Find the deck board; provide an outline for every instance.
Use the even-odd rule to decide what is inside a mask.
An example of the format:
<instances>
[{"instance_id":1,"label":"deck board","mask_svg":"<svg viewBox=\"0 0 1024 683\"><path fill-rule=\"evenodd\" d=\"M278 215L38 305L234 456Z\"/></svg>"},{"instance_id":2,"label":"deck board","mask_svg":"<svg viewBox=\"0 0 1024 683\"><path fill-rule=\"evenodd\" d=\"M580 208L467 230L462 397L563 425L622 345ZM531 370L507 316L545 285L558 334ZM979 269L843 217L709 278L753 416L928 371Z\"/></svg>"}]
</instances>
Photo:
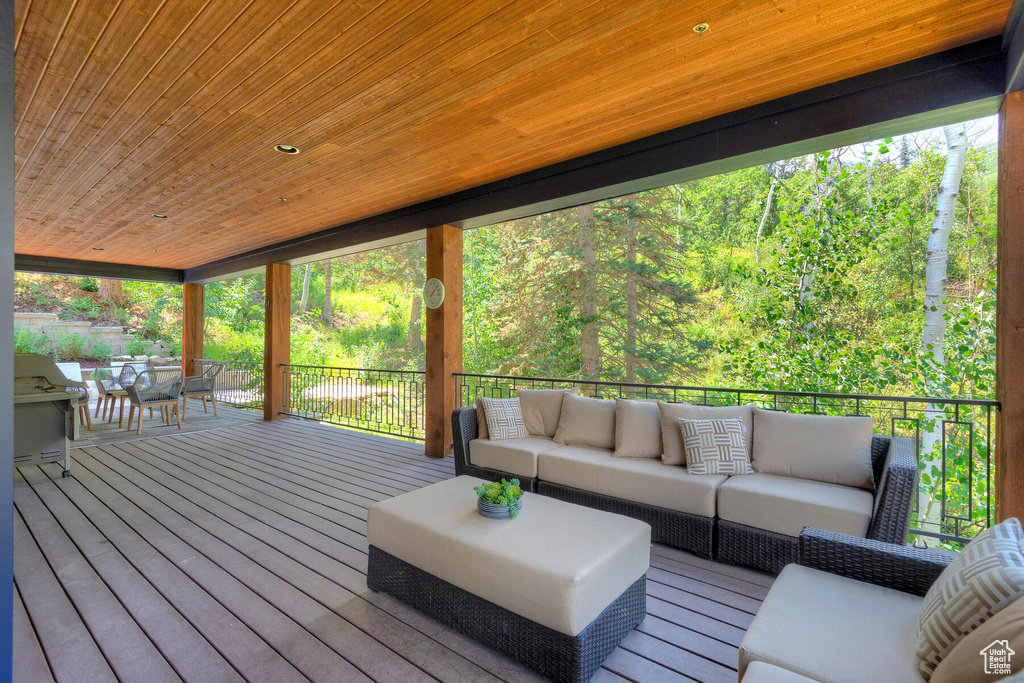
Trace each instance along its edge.
<instances>
[{"instance_id":1,"label":"deck board","mask_svg":"<svg viewBox=\"0 0 1024 683\"><path fill-rule=\"evenodd\" d=\"M119 442L111 440L73 450L73 478L61 479L59 466L25 467L16 475L16 609L15 640L20 644L17 681L54 680L134 680L144 667L147 680L227 681L539 681L537 675L383 594L366 589L366 510L373 502L454 476L453 462L424 459L422 445L292 420L270 423L231 419L230 413L208 429ZM648 583L648 618L624 640L595 677L594 681L730 681L736 678L737 646L773 579L761 573L714 563L665 546L653 546Z\"/></svg>"}]
</instances>

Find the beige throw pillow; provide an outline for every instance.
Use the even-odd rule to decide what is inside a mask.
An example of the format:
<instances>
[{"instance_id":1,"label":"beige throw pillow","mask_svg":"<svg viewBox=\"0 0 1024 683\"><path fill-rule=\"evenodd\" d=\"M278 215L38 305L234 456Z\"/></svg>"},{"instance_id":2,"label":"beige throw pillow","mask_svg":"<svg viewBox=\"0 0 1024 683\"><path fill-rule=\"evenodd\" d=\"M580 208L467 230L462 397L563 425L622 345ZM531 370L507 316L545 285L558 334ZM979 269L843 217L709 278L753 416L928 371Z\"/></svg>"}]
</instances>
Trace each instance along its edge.
<instances>
[{"instance_id":1,"label":"beige throw pillow","mask_svg":"<svg viewBox=\"0 0 1024 683\"><path fill-rule=\"evenodd\" d=\"M614 456L624 458L644 458L659 459L662 454L662 440L660 422L660 413L657 402L650 400L633 400L616 398L615 403L615 447Z\"/></svg>"},{"instance_id":2,"label":"beige throw pillow","mask_svg":"<svg viewBox=\"0 0 1024 683\"><path fill-rule=\"evenodd\" d=\"M694 420L678 419L686 454L687 469L690 474L744 475L752 473L745 441L743 420L738 418Z\"/></svg>"},{"instance_id":3,"label":"beige throw pillow","mask_svg":"<svg viewBox=\"0 0 1024 683\"><path fill-rule=\"evenodd\" d=\"M489 434L483 404L483 397L478 397L475 403L476 414L478 427L478 434L477 438L482 439L489 439Z\"/></svg>"},{"instance_id":4,"label":"beige throw pillow","mask_svg":"<svg viewBox=\"0 0 1024 683\"><path fill-rule=\"evenodd\" d=\"M797 414L754 409L752 447L752 467L756 472L801 478L866 489L873 491L874 485L871 452L873 417L840 417Z\"/></svg>"},{"instance_id":5,"label":"beige throw pillow","mask_svg":"<svg viewBox=\"0 0 1024 683\"><path fill-rule=\"evenodd\" d=\"M565 445L585 445L613 450L615 446L615 401L582 397L572 394L566 394L563 399L559 424L554 436L554 442Z\"/></svg>"},{"instance_id":6,"label":"beige throw pillow","mask_svg":"<svg viewBox=\"0 0 1024 683\"><path fill-rule=\"evenodd\" d=\"M979 627L1009 605L1024 596L1024 534L1017 519L1011 518L982 532L970 542L943 572L928 591L923 601L917 643L917 655L920 671L927 681L943 660L966 635Z\"/></svg>"},{"instance_id":7,"label":"beige throw pillow","mask_svg":"<svg viewBox=\"0 0 1024 683\"><path fill-rule=\"evenodd\" d=\"M687 464L678 418L695 420L712 419L741 418L746 429L745 436L745 447L749 458L751 451L751 442L753 434L753 405L715 407L698 405L666 403L658 401L658 406L660 411L663 446L662 464L683 466Z\"/></svg>"},{"instance_id":8,"label":"beige throw pillow","mask_svg":"<svg viewBox=\"0 0 1024 683\"><path fill-rule=\"evenodd\" d=\"M938 665L930 678L931 683L980 683L999 680L1004 676L1024 672L1024 599L1019 598L965 636Z\"/></svg>"},{"instance_id":9,"label":"beige throw pillow","mask_svg":"<svg viewBox=\"0 0 1024 683\"><path fill-rule=\"evenodd\" d=\"M530 437L522 417L519 398L505 399L499 399L481 398L483 406L489 433L489 440L493 441L524 438Z\"/></svg>"},{"instance_id":10,"label":"beige throw pillow","mask_svg":"<svg viewBox=\"0 0 1024 683\"><path fill-rule=\"evenodd\" d=\"M518 389L516 393L519 398L524 421L529 435L538 436L553 437L557 429L561 413L563 397L567 392L576 393L578 389L572 388L567 390L540 390Z\"/></svg>"}]
</instances>

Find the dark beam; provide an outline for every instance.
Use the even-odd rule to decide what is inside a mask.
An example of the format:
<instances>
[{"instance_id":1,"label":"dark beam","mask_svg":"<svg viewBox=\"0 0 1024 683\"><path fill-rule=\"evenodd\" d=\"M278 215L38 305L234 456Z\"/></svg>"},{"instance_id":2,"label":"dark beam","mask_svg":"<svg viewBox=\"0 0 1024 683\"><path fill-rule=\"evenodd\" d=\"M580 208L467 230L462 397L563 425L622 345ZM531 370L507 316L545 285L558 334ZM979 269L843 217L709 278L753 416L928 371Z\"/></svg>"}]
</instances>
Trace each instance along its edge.
<instances>
[{"instance_id":1,"label":"dark beam","mask_svg":"<svg viewBox=\"0 0 1024 683\"><path fill-rule=\"evenodd\" d=\"M834 83L662 133L517 176L246 253L185 271L185 280L199 282L221 279L275 262L300 262L314 256L381 240L398 240L403 236L441 224L473 228L837 147L994 114L1005 92L1006 60L999 38L994 38Z\"/></svg>"},{"instance_id":2,"label":"dark beam","mask_svg":"<svg viewBox=\"0 0 1024 683\"><path fill-rule=\"evenodd\" d=\"M1006 73L1006 92L1016 92L1024 89L1024 20L1024 0L1015 0L1005 26L1002 38L1002 48L1006 55L1007 62Z\"/></svg>"},{"instance_id":3,"label":"dark beam","mask_svg":"<svg viewBox=\"0 0 1024 683\"><path fill-rule=\"evenodd\" d=\"M172 283L184 283L184 271L173 269L82 260L67 259L30 255L14 254L14 270L24 272L95 277L127 280Z\"/></svg>"}]
</instances>

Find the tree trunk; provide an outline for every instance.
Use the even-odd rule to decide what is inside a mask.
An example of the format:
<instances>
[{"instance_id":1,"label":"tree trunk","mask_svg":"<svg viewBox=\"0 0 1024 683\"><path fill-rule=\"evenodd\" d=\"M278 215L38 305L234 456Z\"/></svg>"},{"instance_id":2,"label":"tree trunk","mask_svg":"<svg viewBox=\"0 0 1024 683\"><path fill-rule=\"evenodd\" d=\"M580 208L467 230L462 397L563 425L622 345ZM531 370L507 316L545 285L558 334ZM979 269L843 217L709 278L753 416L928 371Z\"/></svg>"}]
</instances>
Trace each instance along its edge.
<instances>
[{"instance_id":1,"label":"tree trunk","mask_svg":"<svg viewBox=\"0 0 1024 683\"><path fill-rule=\"evenodd\" d=\"M99 283L98 292L99 299L109 304L120 306L124 304L125 298L122 281L117 279L101 279Z\"/></svg>"},{"instance_id":2,"label":"tree trunk","mask_svg":"<svg viewBox=\"0 0 1024 683\"><path fill-rule=\"evenodd\" d=\"M333 312L331 300L332 284L332 261L329 259L324 262L325 282L325 302L321 316L324 326L333 327Z\"/></svg>"},{"instance_id":3,"label":"tree trunk","mask_svg":"<svg viewBox=\"0 0 1024 683\"><path fill-rule=\"evenodd\" d=\"M420 328L421 311L421 295L415 294L412 300L409 326L407 340L407 344L410 349L417 350L424 350L424 345L422 339Z\"/></svg>"},{"instance_id":4,"label":"tree trunk","mask_svg":"<svg viewBox=\"0 0 1024 683\"><path fill-rule=\"evenodd\" d=\"M772 176L770 188L766 202L766 206L759 224L756 235L755 252L755 261L759 263L761 254L760 247L764 228L771 211L773 198L777 183L776 179Z\"/></svg>"},{"instance_id":5,"label":"tree trunk","mask_svg":"<svg viewBox=\"0 0 1024 683\"><path fill-rule=\"evenodd\" d=\"M955 217L956 202L966 161L966 128L964 124L944 127L947 144L947 155L943 174L938 189L933 223L928 238L926 254L926 274L922 352L931 354L932 362L937 366L944 365L944 339L947 325L945 317L948 261L948 244ZM930 405L926 411L926 423L922 430L922 455L925 474L937 467L939 475L932 477L932 486L923 487L919 500L919 523L924 522L935 528L940 522L942 445L944 412L940 406Z\"/></svg>"},{"instance_id":6,"label":"tree trunk","mask_svg":"<svg viewBox=\"0 0 1024 683\"><path fill-rule=\"evenodd\" d=\"M305 267L305 271L301 295L300 301L298 309L298 313L304 313L308 303L308 297L311 275L312 263L307 263Z\"/></svg>"},{"instance_id":7,"label":"tree trunk","mask_svg":"<svg viewBox=\"0 0 1024 683\"><path fill-rule=\"evenodd\" d=\"M597 319L597 267L594 230L594 211L592 205L578 206L579 244L582 256L579 302L581 322L581 375L587 379L599 379L601 370L601 363L599 339L599 325Z\"/></svg>"},{"instance_id":8,"label":"tree trunk","mask_svg":"<svg viewBox=\"0 0 1024 683\"><path fill-rule=\"evenodd\" d=\"M637 260L637 227L635 219L626 218L625 252L627 268L626 279L626 343L624 363L625 367L625 382L630 383L636 382L636 364L638 337L638 278L636 270Z\"/></svg>"}]
</instances>

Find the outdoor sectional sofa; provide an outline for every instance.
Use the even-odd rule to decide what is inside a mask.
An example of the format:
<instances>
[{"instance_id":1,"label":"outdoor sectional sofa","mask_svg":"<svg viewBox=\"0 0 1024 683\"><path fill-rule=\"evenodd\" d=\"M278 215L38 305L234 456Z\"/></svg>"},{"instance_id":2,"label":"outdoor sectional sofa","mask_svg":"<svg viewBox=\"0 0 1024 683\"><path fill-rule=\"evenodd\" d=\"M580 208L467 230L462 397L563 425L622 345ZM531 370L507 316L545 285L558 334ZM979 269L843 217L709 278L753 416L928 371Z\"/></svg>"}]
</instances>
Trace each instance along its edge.
<instances>
[{"instance_id":1,"label":"outdoor sectional sofa","mask_svg":"<svg viewBox=\"0 0 1024 683\"><path fill-rule=\"evenodd\" d=\"M476 406L456 409L452 416L456 474L491 480L518 478L524 490L639 519L651 525L653 540L727 563L746 565L774 573L797 560L799 535L805 526L890 543L907 542L911 504L917 489L917 464L911 439L874 436L869 426L851 421L871 418L830 418L763 411L750 406L710 407L640 401L602 401L574 396L566 401L567 410L590 410L585 427L567 425L551 395L559 392L520 392L530 437L496 441L480 438L482 413ZM747 447L754 456L752 473L740 475L691 474L685 466L664 464L671 461L673 421L663 417L680 413L699 419L742 415L747 427ZM793 444L792 452L780 454L789 477L758 458L758 423L765 441L785 439ZM846 449L859 437L865 451L858 481L830 471L850 467L829 455ZM646 440L649 454L658 449L659 457L636 457L637 442ZM814 448L822 443L821 427L839 429L827 446ZM655 405L663 415L654 425ZM627 458L612 455L632 451Z\"/></svg>"}]
</instances>

